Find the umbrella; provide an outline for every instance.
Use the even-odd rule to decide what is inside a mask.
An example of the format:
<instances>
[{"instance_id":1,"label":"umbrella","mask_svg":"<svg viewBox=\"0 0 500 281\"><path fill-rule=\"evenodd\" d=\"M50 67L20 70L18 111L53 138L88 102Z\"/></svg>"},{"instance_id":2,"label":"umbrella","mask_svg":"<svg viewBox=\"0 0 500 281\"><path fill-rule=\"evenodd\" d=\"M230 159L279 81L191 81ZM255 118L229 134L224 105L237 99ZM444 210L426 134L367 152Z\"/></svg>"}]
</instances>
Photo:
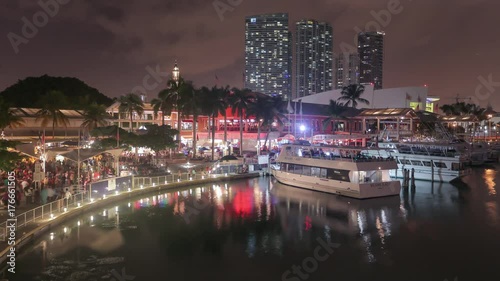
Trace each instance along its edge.
<instances>
[{"instance_id":1,"label":"umbrella","mask_svg":"<svg viewBox=\"0 0 500 281\"><path fill-rule=\"evenodd\" d=\"M227 156L223 156L220 160L238 160L238 158L232 155L225 155Z\"/></svg>"}]
</instances>

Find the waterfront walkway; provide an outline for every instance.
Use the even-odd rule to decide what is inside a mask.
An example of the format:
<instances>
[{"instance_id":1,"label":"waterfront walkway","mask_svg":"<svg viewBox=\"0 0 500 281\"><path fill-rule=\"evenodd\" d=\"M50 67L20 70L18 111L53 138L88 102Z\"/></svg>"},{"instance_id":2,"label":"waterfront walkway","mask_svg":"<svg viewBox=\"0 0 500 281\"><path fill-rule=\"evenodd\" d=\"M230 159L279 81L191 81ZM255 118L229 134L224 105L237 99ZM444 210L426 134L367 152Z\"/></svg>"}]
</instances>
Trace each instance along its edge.
<instances>
[{"instance_id":1,"label":"waterfront walkway","mask_svg":"<svg viewBox=\"0 0 500 281\"><path fill-rule=\"evenodd\" d=\"M156 190L175 189L196 184L201 184L224 181L228 181L261 176L261 171L241 174L211 174L207 175L199 174L192 175L187 173L176 175L153 177L139 177L133 178L131 185L98 198L91 198L86 194L83 193L72 196L70 200L62 199L47 204L22 213L16 209L16 230L12 231L7 228L7 223L3 217L0 226L0 261L3 265L11 246L8 245L10 235L15 239L16 254L24 246L38 238L52 228L60 224L69 219L76 217L84 212L99 208L109 204L115 203L131 196L135 196L145 194Z\"/></svg>"}]
</instances>

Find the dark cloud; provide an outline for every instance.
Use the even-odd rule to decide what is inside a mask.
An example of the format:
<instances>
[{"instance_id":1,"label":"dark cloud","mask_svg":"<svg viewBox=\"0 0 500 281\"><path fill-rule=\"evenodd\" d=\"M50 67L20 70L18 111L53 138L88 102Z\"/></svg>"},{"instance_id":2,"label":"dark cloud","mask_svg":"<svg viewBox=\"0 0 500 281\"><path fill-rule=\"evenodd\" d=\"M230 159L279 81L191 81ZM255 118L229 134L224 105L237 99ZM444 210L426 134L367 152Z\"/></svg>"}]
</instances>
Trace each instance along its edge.
<instances>
[{"instance_id":1,"label":"dark cloud","mask_svg":"<svg viewBox=\"0 0 500 281\"><path fill-rule=\"evenodd\" d=\"M98 12L99 13L105 16L106 18L107 19L111 21L122 22L120 21L124 20L124 11L116 7L109 6L105 6L105 7L100 8Z\"/></svg>"},{"instance_id":2,"label":"dark cloud","mask_svg":"<svg viewBox=\"0 0 500 281\"><path fill-rule=\"evenodd\" d=\"M98 0L72 1L61 7L58 13L27 43L19 46L20 52L16 55L6 35L10 32L21 33L23 16L31 19L34 13L41 10L36 1L21 0L17 1L0 1L0 36L0 58L3 66L0 78L0 90L25 77L46 74L65 76L76 76L111 96L118 96L141 84L148 65L153 68L157 65L169 71L176 59L180 64L182 75L200 85L213 85L215 73L223 83L241 87L244 64L244 17L248 15L277 12L288 12L290 16L290 26L292 30L295 22L301 19L316 19L333 24L335 52L339 53L339 43L344 42L354 46L355 26L363 29L366 24L375 20L373 14L388 8L389 0L242 0L234 9L224 12L220 18L213 5L213 0L147 0L143 1L123 0L102 1ZM382 29L386 32L384 82L385 87L429 85L431 94L447 97L473 95L480 76L486 77L491 74L494 81L500 81L500 71L498 67L500 40L497 35L497 12L500 8L500 0L462 0L446 1L424 0L414 1L400 0L403 10L400 14L392 15L389 24ZM492 99L488 100L500 110L500 101ZM239 1L218 0L224 3L236 3Z\"/></svg>"}]
</instances>

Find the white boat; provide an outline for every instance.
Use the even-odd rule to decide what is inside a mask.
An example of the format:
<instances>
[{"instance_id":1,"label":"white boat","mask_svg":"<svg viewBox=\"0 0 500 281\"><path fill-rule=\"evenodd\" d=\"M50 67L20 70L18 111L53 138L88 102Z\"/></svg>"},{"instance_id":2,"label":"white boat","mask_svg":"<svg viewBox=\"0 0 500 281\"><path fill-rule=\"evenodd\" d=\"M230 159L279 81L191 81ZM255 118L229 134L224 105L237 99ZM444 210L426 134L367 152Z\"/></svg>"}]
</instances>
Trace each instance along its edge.
<instances>
[{"instance_id":1,"label":"white boat","mask_svg":"<svg viewBox=\"0 0 500 281\"><path fill-rule=\"evenodd\" d=\"M490 149L487 143L483 142L475 142L470 145L470 165L475 166L477 166L485 164L488 160L490 153Z\"/></svg>"},{"instance_id":2,"label":"white boat","mask_svg":"<svg viewBox=\"0 0 500 281\"><path fill-rule=\"evenodd\" d=\"M272 171L273 176L281 183L297 187L362 199L395 195L400 195L401 185L399 181L391 179L389 171L398 168L393 158L367 157L361 154L362 147L346 147L299 145L283 145Z\"/></svg>"},{"instance_id":3,"label":"white boat","mask_svg":"<svg viewBox=\"0 0 500 281\"><path fill-rule=\"evenodd\" d=\"M415 169L414 175L416 180L424 180L440 182L450 182L463 176L469 173L469 169L466 167L470 160L469 154L465 151L465 147L461 144L418 143L402 142L398 143L388 142L379 142L377 146L372 146L376 150L367 149L364 153L371 155L382 155L382 157L395 157L399 168L390 171L391 176L397 178L403 178L405 169ZM383 151L379 150L382 147Z\"/></svg>"}]
</instances>

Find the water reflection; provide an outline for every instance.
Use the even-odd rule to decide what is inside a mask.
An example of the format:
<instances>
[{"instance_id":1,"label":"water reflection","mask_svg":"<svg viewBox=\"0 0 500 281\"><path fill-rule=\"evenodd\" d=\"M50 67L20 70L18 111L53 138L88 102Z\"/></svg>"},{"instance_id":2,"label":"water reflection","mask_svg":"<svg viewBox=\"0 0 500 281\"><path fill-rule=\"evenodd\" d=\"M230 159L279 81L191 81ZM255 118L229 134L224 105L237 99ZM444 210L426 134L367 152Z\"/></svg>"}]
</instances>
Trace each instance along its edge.
<instances>
[{"instance_id":1,"label":"water reflection","mask_svg":"<svg viewBox=\"0 0 500 281\"><path fill-rule=\"evenodd\" d=\"M394 226L392 222L398 216L400 200L397 196L366 200L357 200L331 194L321 193L309 190L299 189L281 184L277 182L271 182L272 194L276 196L279 202L278 210L282 223L282 228L290 240L296 239L300 240L304 239L304 233L314 228L326 229L330 232L339 233L349 237L357 235L363 238L361 247L365 249L368 262L378 261L372 249L374 242L371 240L376 239L383 246L385 237L390 235Z\"/></svg>"},{"instance_id":2,"label":"water reflection","mask_svg":"<svg viewBox=\"0 0 500 281\"><path fill-rule=\"evenodd\" d=\"M463 228L475 234L474 227L481 222L477 217L486 218L489 226L497 226L499 207L490 192L486 201L473 188L462 189L446 184L417 183L416 189L404 190L400 196L363 200L358 200L286 186L275 182L269 178L258 178L246 181L196 186L176 191L161 192L140 198L133 198L118 205L85 215L54 230L36 243L19 261L21 274L11 280L64 280L77 271L97 280L110 280L109 270L127 266L127 272L134 272L138 280L163 280L160 272L167 272L170 280L234 280L242 276L249 280L278 280L283 272L310 255L317 245L317 238L342 244L338 256L328 260L313 280L326 280L339 271L350 273L353 278L340 280L355 280L356 272L394 272L394 276L410 271L415 267L429 275L430 270L434 274L462 266L466 262L459 260L446 261L452 258L446 245L453 247L463 241L453 236ZM438 251L432 266L426 267L434 251ZM494 185L497 173L493 171L483 174L491 176ZM482 192L490 189L491 183L485 180ZM147 278L153 270L157 279ZM475 214L472 208L478 206L481 212ZM473 258L475 252L470 250L466 253ZM55 279L56 273L62 278Z\"/></svg>"},{"instance_id":3,"label":"water reflection","mask_svg":"<svg viewBox=\"0 0 500 281\"><path fill-rule=\"evenodd\" d=\"M488 189L489 193L489 195L496 195L496 191L495 186L496 186L495 179L497 173L496 170L492 169L485 169L483 176L484 181Z\"/></svg>"}]
</instances>

